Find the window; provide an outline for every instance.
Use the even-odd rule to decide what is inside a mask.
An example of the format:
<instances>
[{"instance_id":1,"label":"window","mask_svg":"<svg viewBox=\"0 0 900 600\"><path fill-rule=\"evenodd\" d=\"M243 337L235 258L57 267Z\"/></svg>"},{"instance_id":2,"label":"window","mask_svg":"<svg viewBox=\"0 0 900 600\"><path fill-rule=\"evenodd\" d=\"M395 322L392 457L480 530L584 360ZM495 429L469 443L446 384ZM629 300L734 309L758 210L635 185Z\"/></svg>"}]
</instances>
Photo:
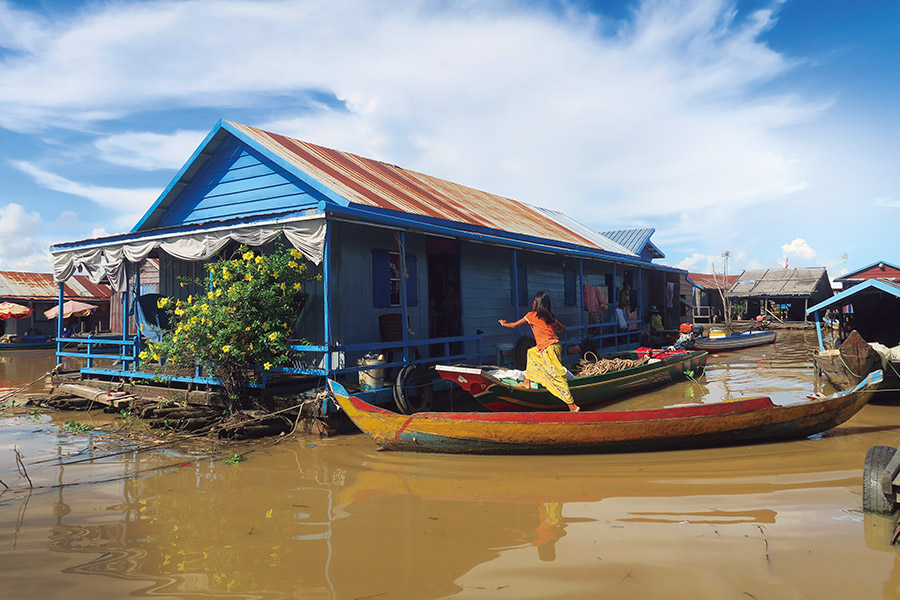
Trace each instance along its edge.
<instances>
[{"instance_id":1,"label":"window","mask_svg":"<svg viewBox=\"0 0 900 600\"><path fill-rule=\"evenodd\" d=\"M373 305L378 308L397 307L401 306L401 278L402 274L400 256L399 252L392 252L385 250L376 249L372 251L373 267ZM407 306L417 306L418 302L417 267L417 259L415 255L406 254L407 290Z\"/></svg>"}]
</instances>

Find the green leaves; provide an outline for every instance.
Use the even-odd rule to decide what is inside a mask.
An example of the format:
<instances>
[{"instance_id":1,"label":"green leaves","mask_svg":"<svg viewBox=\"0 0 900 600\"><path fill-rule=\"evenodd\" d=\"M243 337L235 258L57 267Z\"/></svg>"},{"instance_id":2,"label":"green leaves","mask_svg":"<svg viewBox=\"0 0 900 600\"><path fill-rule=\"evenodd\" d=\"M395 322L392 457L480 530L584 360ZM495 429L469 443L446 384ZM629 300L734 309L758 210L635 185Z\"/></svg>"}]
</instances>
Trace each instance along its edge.
<instances>
[{"instance_id":1,"label":"green leaves","mask_svg":"<svg viewBox=\"0 0 900 600\"><path fill-rule=\"evenodd\" d=\"M285 348L294 324L308 296L303 290L304 283L319 278L309 273L307 264L299 251L281 244L270 254L260 255L243 245L231 259L223 259L208 265L208 279L184 280L181 286L204 291L181 300L164 298L159 301L159 308L168 311L174 329L159 342L151 345L140 355L143 360L171 361L176 368L191 368L198 363L207 366L215 376L222 380L228 396L240 396L244 385L249 379L248 368L258 366L265 370L287 363L293 357Z\"/></svg>"}]
</instances>

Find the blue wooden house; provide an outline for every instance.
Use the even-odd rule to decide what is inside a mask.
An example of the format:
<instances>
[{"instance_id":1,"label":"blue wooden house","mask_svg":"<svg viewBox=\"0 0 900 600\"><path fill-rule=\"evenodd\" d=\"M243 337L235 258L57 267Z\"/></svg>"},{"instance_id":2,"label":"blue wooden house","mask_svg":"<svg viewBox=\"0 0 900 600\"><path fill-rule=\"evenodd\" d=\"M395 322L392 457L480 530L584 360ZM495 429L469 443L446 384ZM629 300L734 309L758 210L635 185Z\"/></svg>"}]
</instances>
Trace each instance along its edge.
<instances>
[{"instance_id":1,"label":"blue wooden house","mask_svg":"<svg viewBox=\"0 0 900 600\"><path fill-rule=\"evenodd\" d=\"M176 299L188 294L177 278L203 274L203 262L240 243L263 248L280 236L304 253L323 277L314 285L294 334L311 342L292 346L306 355L285 372L298 376L355 376L358 359L367 352L391 350L391 363L496 362L498 347L515 341L517 334L498 325L498 318L515 319L529 310L534 292L548 290L557 316L569 327L564 343L572 358L587 344L609 351L639 346L641 325L649 305L665 303L664 290L678 285L683 271L651 262L660 252L647 251L648 234L641 249L631 249L559 213L368 158L323 147L232 122L220 121L130 233L52 246L54 276L60 286L77 272L87 272L95 281L108 280L122 295L122 314L129 314L140 286L138 266L147 259L159 261L159 293ZM85 375L154 376L141 370L138 356L141 340L124 329L114 340L104 339L105 347L118 344L122 352L100 354L91 350ZM624 328L615 312L617 296L628 282L633 298ZM100 357L121 359L120 366L100 366ZM194 377L177 378L209 383L198 369ZM73 354L58 348L59 357Z\"/></svg>"}]
</instances>

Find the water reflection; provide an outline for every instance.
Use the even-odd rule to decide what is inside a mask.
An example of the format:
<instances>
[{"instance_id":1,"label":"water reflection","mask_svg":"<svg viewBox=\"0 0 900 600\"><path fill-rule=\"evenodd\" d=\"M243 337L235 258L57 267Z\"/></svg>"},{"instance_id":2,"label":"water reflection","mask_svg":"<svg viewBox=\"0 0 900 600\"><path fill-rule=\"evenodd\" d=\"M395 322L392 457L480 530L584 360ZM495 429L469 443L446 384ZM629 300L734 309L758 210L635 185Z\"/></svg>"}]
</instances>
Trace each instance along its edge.
<instances>
[{"instance_id":1,"label":"water reflection","mask_svg":"<svg viewBox=\"0 0 900 600\"><path fill-rule=\"evenodd\" d=\"M780 444L636 454L519 457L437 456L379 452L366 437L306 438L255 444L245 463L226 464L233 448L210 454L138 452L100 459L105 449L118 446L100 436L66 434L61 425L70 415L19 416L0 420L0 478L14 489L0 495L0 569L15 598L157 596L183 598L302 598L591 597L641 598L652 597L900 597L887 589L895 570L896 554L858 518L860 488L861 462L868 445L900 441L900 418L887 406L870 407L832 435ZM779 337L778 353L715 359L705 380L655 391L655 401L670 404L728 392L752 395L770 389L789 395L810 392L814 384L809 369ZM38 490L29 495L8 459L13 445L23 452ZM72 463L87 456L95 461Z\"/></svg>"}]
</instances>

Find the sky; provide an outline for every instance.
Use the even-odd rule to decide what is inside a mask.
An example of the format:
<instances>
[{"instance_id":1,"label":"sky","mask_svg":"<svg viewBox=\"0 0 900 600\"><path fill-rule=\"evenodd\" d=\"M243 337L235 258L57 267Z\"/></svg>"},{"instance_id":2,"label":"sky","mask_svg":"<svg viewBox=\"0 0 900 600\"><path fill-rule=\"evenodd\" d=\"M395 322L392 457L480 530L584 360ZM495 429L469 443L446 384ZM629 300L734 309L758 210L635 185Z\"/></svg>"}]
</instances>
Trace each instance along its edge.
<instances>
[{"instance_id":1,"label":"sky","mask_svg":"<svg viewBox=\"0 0 900 600\"><path fill-rule=\"evenodd\" d=\"M722 272L727 252L729 274L743 269L824 266L832 277L881 261L900 264L895 240L900 213L897 166L900 162L900 3L886 0L643 0L622 1L228 0L158 1L0 0L0 270L51 272L49 245L130 231L218 121L223 118L382 161L566 213L597 231L651 226L664 263L697 272Z\"/></svg>"}]
</instances>

